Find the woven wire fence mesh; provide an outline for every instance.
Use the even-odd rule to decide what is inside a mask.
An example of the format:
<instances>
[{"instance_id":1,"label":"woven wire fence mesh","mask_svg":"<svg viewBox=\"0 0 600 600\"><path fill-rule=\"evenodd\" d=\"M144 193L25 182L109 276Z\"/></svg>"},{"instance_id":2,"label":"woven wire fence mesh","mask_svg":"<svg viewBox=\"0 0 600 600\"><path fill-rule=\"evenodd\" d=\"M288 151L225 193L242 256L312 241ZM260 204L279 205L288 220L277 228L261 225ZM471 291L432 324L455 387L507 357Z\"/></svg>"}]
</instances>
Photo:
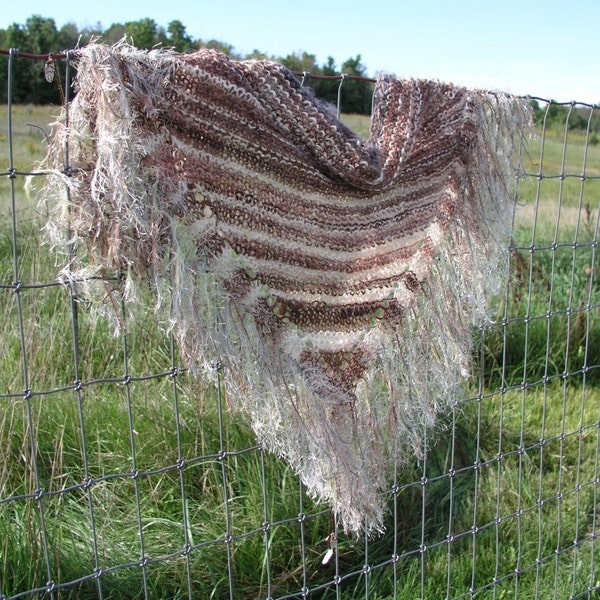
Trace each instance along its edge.
<instances>
[{"instance_id":1,"label":"woven wire fence mesh","mask_svg":"<svg viewBox=\"0 0 600 600\"><path fill-rule=\"evenodd\" d=\"M600 439L600 288L598 280L598 235L600 219L600 150L597 106L535 99L537 137L521 149L524 167L519 178L507 287L491 309L495 324L477 332L473 358L476 369L461 401L449 409L437 431L423 431L427 451L424 459L398 469L388 491L389 509L384 536L356 539L344 535L326 507L313 504L289 466L260 447L243 416L230 411L220 364L214 364L217 386L208 385L182 368L173 339L158 326L153 317L131 319L121 293L126 281L117 276L107 281L107 298L121 314L122 332L115 337L106 321L91 318L91 307L78 300L74 289L56 281L61 265L44 241L43 227L47 217L43 172L36 171L32 161L45 150L44 135L59 108L16 105L11 102L11 79L27 58L12 52L7 61L8 103L2 107L0 170L0 528L0 598L468 598L593 598L599 593L598 500ZM67 101L72 75L68 57L61 65ZM38 192L27 192L26 179Z\"/></svg>"}]
</instances>

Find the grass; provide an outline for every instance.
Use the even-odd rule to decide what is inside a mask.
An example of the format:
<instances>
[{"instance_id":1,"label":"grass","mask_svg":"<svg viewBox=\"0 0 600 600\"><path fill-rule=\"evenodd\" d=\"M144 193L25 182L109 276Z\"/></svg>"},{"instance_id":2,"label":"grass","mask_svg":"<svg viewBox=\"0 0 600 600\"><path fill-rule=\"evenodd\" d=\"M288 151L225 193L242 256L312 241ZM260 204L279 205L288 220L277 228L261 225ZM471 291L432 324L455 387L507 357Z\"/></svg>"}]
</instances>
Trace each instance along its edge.
<instances>
[{"instance_id":1,"label":"grass","mask_svg":"<svg viewBox=\"0 0 600 600\"><path fill-rule=\"evenodd\" d=\"M282 460L259 449L244 417L227 410L227 392L182 372L170 375L176 361L169 338L157 328L151 314L129 324L127 336L114 337L106 321L93 321L86 305L78 305L76 343L72 335L73 315L67 288L55 285L25 288L17 294L9 287L17 277L23 284L52 283L58 267L49 249L40 243L44 214L25 194L16 179L17 274L14 270L10 181L0 180L0 287L0 455L0 594L8 597L44 587L50 576L59 585L54 598L188 598L235 598L299 597L303 586L312 591L310 598L470 598L470 587L478 599L591 597L600 584L597 536L600 385L598 379L600 297L597 278L597 196L594 180L573 179L522 180L509 290L497 302L498 323L482 333L473 357L484 377L431 435L425 460L409 462L399 473L390 495L387 534L372 540L355 540L338 533L338 552L328 565L321 565L331 527L329 513L304 495L296 477ZM43 151L43 136L25 123L46 124L55 110L14 107L14 164L26 172ZM553 133L544 139L543 175L581 172L582 140L572 137L563 169L561 137ZM541 145L539 139L531 149L527 170L537 174ZM599 148L589 147L587 174L600 164ZM0 114L2 145L7 148L6 114ZM353 127L365 129L365 119L354 118ZM4 149L0 172L7 172Z\"/></svg>"}]
</instances>

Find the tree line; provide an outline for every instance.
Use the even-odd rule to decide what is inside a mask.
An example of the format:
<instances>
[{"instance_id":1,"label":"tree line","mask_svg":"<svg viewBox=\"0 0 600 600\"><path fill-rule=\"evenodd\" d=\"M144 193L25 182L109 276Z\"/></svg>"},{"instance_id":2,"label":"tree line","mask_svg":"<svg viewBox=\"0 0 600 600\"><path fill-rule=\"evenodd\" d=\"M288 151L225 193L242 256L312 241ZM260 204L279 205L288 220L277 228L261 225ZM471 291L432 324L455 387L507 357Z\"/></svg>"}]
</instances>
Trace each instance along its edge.
<instances>
[{"instance_id":1,"label":"tree line","mask_svg":"<svg viewBox=\"0 0 600 600\"><path fill-rule=\"evenodd\" d=\"M583 134L587 134L589 128L589 141L594 146L600 143L600 110L594 110L593 112L588 108L574 107L569 104L561 103L540 104L539 100L531 99L530 104L532 109L534 122L537 126L544 126L548 129L552 129L558 134L564 133L565 129Z\"/></svg>"},{"instance_id":2,"label":"tree line","mask_svg":"<svg viewBox=\"0 0 600 600\"><path fill-rule=\"evenodd\" d=\"M0 29L0 49L14 48L24 53L41 54L56 53L82 46L96 38L108 44L114 44L125 38L140 49L149 49L160 46L182 52L188 52L202 48L216 49L235 59L266 59L280 62L292 71L298 73L307 72L313 75L338 76L342 73L353 76L365 77L367 73L360 54L349 58L338 66L330 55L324 64L318 64L315 54L304 51L279 57L267 54L257 49L246 55L239 54L231 44L212 39L207 41L190 36L181 20L173 20L165 27L159 26L153 19L145 18L125 23L114 23L105 30L100 23L80 30L74 23L68 23L58 29L54 19L33 14L24 24L13 23L5 29ZM43 61L21 58L12 74L12 101L16 103L49 104L60 104L61 98L56 82L50 83L45 78ZM545 122L547 127L563 130L567 123L570 130L583 132L588 128L589 109L556 104L542 105L535 99L531 103L536 123ZM341 111L345 113L370 114L373 84L365 81L348 80L344 82L341 97ZM336 105L340 80L320 80L309 78L306 84L313 88L317 96ZM0 68L3 75L0 79L0 102L6 103L8 96L7 55L0 55ZM598 143L600 132L600 111L595 110L590 126L592 143ZM58 62L59 74L65 67Z\"/></svg>"},{"instance_id":3,"label":"tree line","mask_svg":"<svg viewBox=\"0 0 600 600\"><path fill-rule=\"evenodd\" d=\"M149 49L160 46L182 52L188 52L203 48L216 49L235 59L266 59L280 62L294 72L307 72L313 75L346 75L367 77L366 68L361 61L361 54L349 58L338 66L333 57L329 56L324 64L319 65L315 55L307 52L300 52L282 57L271 56L257 49L246 55L238 54L232 45L221 41L196 39L189 35L183 23L175 19L164 28L149 18L123 23L115 23L104 30L100 23L80 30L74 23L68 23L58 29L54 19L35 15L27 19L24 24L13 23L5 29L0 29L0 49L14 48L24 53L39 54L59 53L65 50L83 46L91 40L98 39L108 44L114 44L125 38L139 49ZM50 83L46 80L43 61L17 58L18 66L12 72L12 102L17 103L50 104L60 103L60 93L55 83ZM344 82L341 100L341 110L346 113L370 114L373 84L363 81L349 80ZM308 78L306 84L313 88L317 96L332 103L337 103L339 80L320 80ZM0 55L0 67L4 75L0 81L0 102L6 103L8 95L7 55ZM64 69L58 60L56 67Z\"/></svg>"}]
</instances>

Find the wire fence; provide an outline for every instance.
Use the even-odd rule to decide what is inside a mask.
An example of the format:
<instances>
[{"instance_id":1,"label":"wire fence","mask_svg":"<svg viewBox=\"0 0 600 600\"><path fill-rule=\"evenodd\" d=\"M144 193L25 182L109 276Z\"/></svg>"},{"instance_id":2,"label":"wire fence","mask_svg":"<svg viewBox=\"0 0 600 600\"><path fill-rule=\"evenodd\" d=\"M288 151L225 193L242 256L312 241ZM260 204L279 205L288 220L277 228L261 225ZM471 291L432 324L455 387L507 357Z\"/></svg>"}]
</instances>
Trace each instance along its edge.
<instances>
[{"instance_id":1,"label":"wire fence","mask_svg":"<svg viewBox=\"0 0 600 600\"><path fill-rule=\"evenodd\" d=\"M423 431L427 451L423 459L398 468L388 491L389 511L383 536L357 539L345 535L327 509L312 502L288 465L259 446L243 416L230 411L221 365L214 365L215 386L183 370L173 339L156 325L153 317L131 319L121 293L125 280L111 277L109 298L121 313L122 331L117 337L77 296L76 290L56 280L59 265L44 241L43 227L47 217L43 172L35 171L32 162L45 148L44 135L57 108L12 105L11 81L23 61L48 57L25 57L9 51L7 78L9 94L0 131L0 311L0 599L57 598L589 598L600 597L600 549L598 545L600 429L600 288L598 280L598 236L600 224L600 153L597 106L532 98L537 118L537 138L522 149L525 168L519 175L508 285L491 310L495 323L475 333L474 374L461 401L450 408L436 431ZM68 55L60 56L65 99L69 99L72 74ZM39 193L28 193L26 178Z\"/></svg>"}]
</instances>

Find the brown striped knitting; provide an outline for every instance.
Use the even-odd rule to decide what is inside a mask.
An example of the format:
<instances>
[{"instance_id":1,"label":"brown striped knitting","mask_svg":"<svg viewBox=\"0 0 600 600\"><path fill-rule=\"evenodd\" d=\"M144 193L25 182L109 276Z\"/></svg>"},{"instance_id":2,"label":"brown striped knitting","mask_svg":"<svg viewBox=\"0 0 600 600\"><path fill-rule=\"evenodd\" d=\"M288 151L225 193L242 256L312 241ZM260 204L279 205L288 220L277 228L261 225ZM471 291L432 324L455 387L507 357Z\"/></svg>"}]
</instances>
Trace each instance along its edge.
<instances>
[{"instance_id":1,"label":"brown striped knitting","mask_svg":"<svg viewBox=\"0 0 600 600\"><path fill-rule=\"evenodd\" d=\"M128 272L133 282L140 273L153 271L160 297L169 284L170 317L184 355L192 366L209 366L217 360L225 363L230 399L250 414L255 431L268 448L285 456L299 472L312 495L330 503L349 531L381 527L384 504L381 497L393 465L411 452L420 452L423 428L432 426L436 412L455 397L469 365L470 327L485 318L487 296L498 287L502 238L510 211L510 136L518 103L509 97L435 82L381 77L376 85L371 140L356 137L283 66L263 61L235 62L214 50L185 55L92 45L79 52L78 95L51 152L59 165L61 145L68 138L71 162L78 171L68 182L71 189L70 222L89 253L76 276L81 284L89 273Z\"/></svg>"}]
</instances>

